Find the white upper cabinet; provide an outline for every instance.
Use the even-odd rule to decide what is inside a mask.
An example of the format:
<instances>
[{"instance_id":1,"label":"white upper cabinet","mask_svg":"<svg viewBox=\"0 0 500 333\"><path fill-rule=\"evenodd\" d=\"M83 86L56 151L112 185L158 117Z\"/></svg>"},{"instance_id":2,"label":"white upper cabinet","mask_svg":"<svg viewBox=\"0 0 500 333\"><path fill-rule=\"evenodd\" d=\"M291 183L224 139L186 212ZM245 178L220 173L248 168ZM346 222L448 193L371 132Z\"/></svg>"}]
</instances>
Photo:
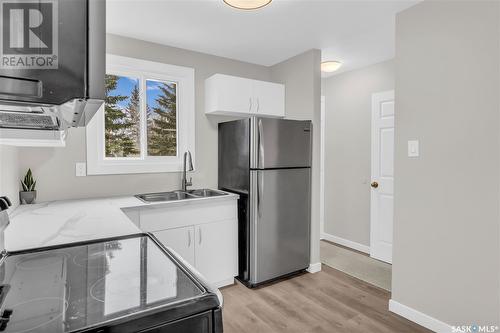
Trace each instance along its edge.
<instances>
[{"instance_id":1,"label":"white upper cabinet","mask_svg":"<svg viewBox=\"0 0 500 333\"><path fill-rule=\"evenodd\" d=\"M260 81L254 81L253 90L254 101L256 101L257 106L256 115L262 116L281 117L285 117L285 87L283 84L279 84L270 82Z\"/></svg>"},{"instance_id":2,"label":"white upper cabinet","mask_svg":"<svg viewBox=\"0 0 500 333\"><path fill-rule=\"evenodd\" d=\"M252 80L231 76L216 74L206 80L205 84L206 96L206 113L229 114L249 114L254 107L252 97L253 84Z\"/></svg>"},{"instance_id":3,"label":"white upper cabinet","mask_svg":"<svg viewBox=\"0 0 500 333\"><path fill-rule=\"evenodd\" d=\"M253 115L273 117L285 117L285 86L282 84L255 80L220 74L215 74L206 80L205 84L206 104L205 114L240 116L248 116Z\"/></svg>"}]
</instances>

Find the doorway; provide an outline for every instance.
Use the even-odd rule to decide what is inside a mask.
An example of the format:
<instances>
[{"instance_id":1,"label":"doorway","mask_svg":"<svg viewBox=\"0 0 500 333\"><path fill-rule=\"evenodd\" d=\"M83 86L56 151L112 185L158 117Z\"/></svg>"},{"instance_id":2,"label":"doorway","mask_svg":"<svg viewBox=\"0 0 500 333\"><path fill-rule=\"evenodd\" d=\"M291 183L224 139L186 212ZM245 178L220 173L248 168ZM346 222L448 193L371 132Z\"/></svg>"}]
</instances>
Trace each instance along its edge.
<instances>
[{"instance_id":1,"label":"doorway","mask_svg":"<svg viewBox=\"0 0 500 333\"><path fill-rule=\"evenodd\" d=\"M392 264L392 252L394 196L394 91L386 91L372 94L372 114L371 131L372 135L371 144L371 185L370 220L370 257Z\"/></svg>"},{"instance_id":2,"label":"doorway","mask_svg":"<svg viewBox=\"0 0 500 333\"><path fill-rule=\"evenodd\" d=\"M387 167L393 163L394 137L394 122L391 129L382 126L378 126L377 139L382 131L382 141L378 144L380 157L392 156L389 161L375 162L383 167L376 178L371 169L372 157L372 135L371 131L373 114L394 120L394 91L389 98L378 94L386 94L367 89L363 96L366 102L355 104L361 106L357 109L339 102L345 94L340 96L331 94L321 99L321 142L320 146L321 156L320 176L321 182L320 189L321 193L320 202L321 245L320 250L322 263L357 278L386 290L391 291L391 277L392 273L391 258L387 260L383 256L372 255L371 246L371 195L376 194L382 194L382 204L386 204L385 192L376 192L372 186L372 181L385 182L388 175L393 175L393 168ZM351 205L357 200L362 200L366 208L366 243L356 242L343 235L332 226L337 223L339 209L344 210L341 215L348 219L354 216L349 213L359 207L338 206L339 195L347 196L345 201L351 200ZM342 164L347 165L354 154L363 154L366 163L362 170L356 174L359 180L354 179L350 170L342 169ZM388 224L391 228L377 237L378 243L384 245L388 243L392 244L392 206L389 213L384 205L383 213L391 218ZM365 193L363 199L357 195L353 198L349 191L352 186L360 188L359 192ZM363 138L366 149L359 151L355 150L357 143L350 140L359 140ZM355 120L362 119L365 123L358 130ZM350 130L355 130L358 134L345 131L344 124ZM356 112L360 116L354 120L352 112ZM340 131L342 135L332 134L332 131ZM332 197L334 188L338 192ZM354 153L346 154L347 149ZM389 238L391 242L384 242ZM336 96L337 101L333 100Z\"/></svg>"}]
</instances>

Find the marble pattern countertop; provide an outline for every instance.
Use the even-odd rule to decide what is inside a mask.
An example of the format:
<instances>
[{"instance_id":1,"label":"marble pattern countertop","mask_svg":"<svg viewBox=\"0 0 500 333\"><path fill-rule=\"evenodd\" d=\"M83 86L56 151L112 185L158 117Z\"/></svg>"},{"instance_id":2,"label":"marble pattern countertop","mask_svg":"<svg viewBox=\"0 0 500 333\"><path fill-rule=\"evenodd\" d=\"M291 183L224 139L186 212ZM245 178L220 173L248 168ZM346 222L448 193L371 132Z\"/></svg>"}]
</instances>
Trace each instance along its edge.
<instances>
[{"instance_id":1,"label":"marble pattern countertop","mask_svg":"<svg viewBox=\"0 0 500 333\"><path fill-rule=\"evenodd\" d=\"M205 203L222 200L234 200L239 197L233 193L223 196L154 203L146 203L132 196L56 201L20 206L10 214L10 224L5 230L5 249L9 252L98 239L136 234L143 232L124 213L123 209L146 208L154 208Z\"/></svg>"}]
</instances>

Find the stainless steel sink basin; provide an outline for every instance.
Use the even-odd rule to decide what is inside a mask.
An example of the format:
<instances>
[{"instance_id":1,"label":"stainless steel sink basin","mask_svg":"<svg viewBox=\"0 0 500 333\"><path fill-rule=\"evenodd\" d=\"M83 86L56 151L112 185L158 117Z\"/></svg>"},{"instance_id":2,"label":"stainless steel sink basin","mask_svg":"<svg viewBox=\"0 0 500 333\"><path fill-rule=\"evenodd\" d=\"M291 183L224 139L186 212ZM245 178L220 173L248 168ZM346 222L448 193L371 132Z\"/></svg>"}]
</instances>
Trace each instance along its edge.
<instances>
[{"instance_id":1,"label":"stainless steel sink basin","mask_svg":"<svg viewBox=\"0 0 500 333\"><path fill-rule=\"evenodd\" d=\"M161 192L157 193L151 193L136 195L137 198L147 203L154 202L162 202L184 200L198 198L211 197L227 195L227 193L222 192L210 189L198 189L196 190L190 190L186 192L182 191Z\"/></svg>"},{"instance_id":2,"label":"stainless steel sink basin","mask_svg":"<svg viewBox=\"0 0 500 333\"><path fill-rule=\"evenodd\" d=\"M153 202L172 201L183 200L195 198L197 197L195 196L185 192L179 191L173 191L171 192L150 193L146 194L136 195L136 197L145 202Z\"/></svg>"},{"instance_id":3,"label":"stainless steel sink basin","mask_svg":"<svg viewBox=\"0 0 500 333\"><path fill-rule=\"evenodd\" d=\"M227 193L210 189L198 189L194 190L189 190L188 193L192 195L194 195L198 197L210 197L227 195Z\"/></svg>"}]
</instances>

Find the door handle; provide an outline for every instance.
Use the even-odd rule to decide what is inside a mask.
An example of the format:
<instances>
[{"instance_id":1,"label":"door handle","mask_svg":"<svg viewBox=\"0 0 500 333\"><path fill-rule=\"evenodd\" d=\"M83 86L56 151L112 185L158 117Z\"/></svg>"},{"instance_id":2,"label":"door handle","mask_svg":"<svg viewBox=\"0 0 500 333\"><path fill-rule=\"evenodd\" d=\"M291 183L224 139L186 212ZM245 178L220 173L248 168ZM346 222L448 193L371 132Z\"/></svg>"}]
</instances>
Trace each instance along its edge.
<instances>
[{"instance_id":1,"label":"door handle","mask_svg":"<svg viewBox=\"0 0 500 333\"><path fill-rule=\"evenodd\" d=\"M252 98L249 98L249 112L251 112L252 106Z\"/></svg>"},{"instance_id":2,"label":"door handle","mask_svg":"<svg viewBox=\"0 0 500 333\"><path fill-rule=\"evenodd\" d=\"M202 240L202 231L201 227L198 227L199 233L199 243L201 246Z\"/></svg>"},{"instance_id":3,"label":"door handle","mask_svg":"<svg viewBox=\"0 0 500 333\"><path fill-rule=\"evenodd\" d=\"M192 246L191 245L191 230L188 230L188 247Z\"/></svg>"},{"instance_id":4,"label":"door handle","mask_svg":"<svg viewBox=\"0 0 500 333\"><path fill-rule=\"evenodd\" d=\"M263 176L260 175L260 172L258 172L257 175L257 214L259 218L262 216L261 213L261 200L264 183L263 182Z\"/></svg>"},{"instance_id":5,"label":"door handle","mask_svg":"<svg viewBox=\"0 0 500 333\"><path fill-rule=\"evenodd\" d=\"M259 112L260 106L260 101L258 97L257 99L257 112Z\"/></svg>"},{"instance_id":6,"label":"door handle","mask_svg":"<svg viewBox=\"0 0 500 333\"><path fill-rule=\"evenodd\" d=\"M262 119L258 119L257 121L258 137L258 160L257 164L258 168L263 168L264 166L264 150L262 142L263 127L262 123Z\"/></svg>"},{"instance_id":7,"label":"door handle","mask_svg":"<svg viewBox=\"0 0 500 333\"><path fill-rule=\"evenodd\" d=\"M378 188L379 185L378 182L374 181L371 183L371 187L375 189Z\"/></svg>"}]
</instances>

